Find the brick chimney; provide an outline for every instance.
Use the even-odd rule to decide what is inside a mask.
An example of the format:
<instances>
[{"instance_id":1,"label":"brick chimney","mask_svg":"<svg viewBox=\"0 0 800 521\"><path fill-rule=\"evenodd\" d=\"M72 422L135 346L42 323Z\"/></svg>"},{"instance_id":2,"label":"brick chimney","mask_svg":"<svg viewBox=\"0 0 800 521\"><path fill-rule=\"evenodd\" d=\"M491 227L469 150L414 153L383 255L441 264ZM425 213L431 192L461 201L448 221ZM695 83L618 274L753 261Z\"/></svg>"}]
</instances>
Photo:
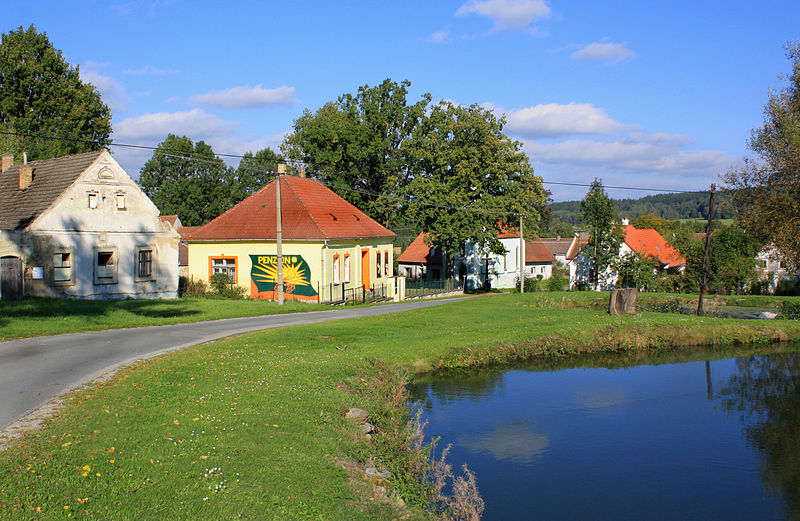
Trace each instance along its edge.
<instances>
[{"instance_id":1,"label":"brick chimney","mask_svg":"<svg viewBox=\"0 0 800 521\"><path fill-rule=\"evenodd\" d=\"M4 172L8 170L13 164L14 160L14 158L13 154L3 154L2 157L2 170L0 170L0 172Z\"/></svg>"},{"instance_id":2,"label":"brick chimney","mask_svg":"<svg viewBox=\"0 0 800 521\"><path fill-rule=\"evenodd\" d=\"M302 178L305 178L306 176L306 169L305 165L299 165L298 170L298 176Z\"/></svg>"},{"instance_id":3,"label":"brick chimney","mask_svg":"<svg viewBox=\"0 0 800 521\"><path fill-rule=\"evenodd\" d=\"M26 152L23 152L23 164L19 168L19 189L24 190L28 188L32 182L33 178L33 168L27 165L27 156Z\"/></svg>"}]
</instances>

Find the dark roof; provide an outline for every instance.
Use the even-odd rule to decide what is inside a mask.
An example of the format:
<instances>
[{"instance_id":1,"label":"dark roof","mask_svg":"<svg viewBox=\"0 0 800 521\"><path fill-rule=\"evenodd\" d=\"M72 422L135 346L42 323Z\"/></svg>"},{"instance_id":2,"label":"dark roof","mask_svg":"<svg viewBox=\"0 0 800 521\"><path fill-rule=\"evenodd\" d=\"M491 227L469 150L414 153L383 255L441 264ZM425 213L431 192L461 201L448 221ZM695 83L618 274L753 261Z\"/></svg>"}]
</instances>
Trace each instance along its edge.
<instances>
[{"instance_id":1,"label":"dark roof","mask_svg":"<svg viewBox=\"0 0 800 521\"><path fill-rule=\"evenodd\" d=\"M418 235L405 251L396 259L398 263L419 264L426 264L441 265L443 261L442 255L440 250L435 250L433 255L431 255L431 248L425 243L425 239L429 234L423 232Z\"/></svg>"},{"instance_id":2,"label":"dark roof","mask_svg":"<svg viewBox=\"0 0 800 521\"><path fill-rule=\"evenodd\" d=\"M27 162L33 170L33 180L26 190L19 190L19 170L22 164L15 164L0 174L0 229L11 230L23 230L52 205L55 201L104 151L97 151L87 153L44 160Z\"/></svg>"},{"instance_id":3,"label":"dark roof","mask_svg":"<svg viewBox=\"0 0 800 521\"><path fill-rule=\"evenodd\" d=\"M395 234L369 217L360 210L314 179L283 175L279 177L281 185L282 235L284 240L309 240L375 238L395 238ZM276 240L276 181L274 181L199 229L183 236L186 241Z\"/></svg>"},{"instance_id":4,"label":"dark roof","mask_svg":"<svg viewBox=\"0 0 800 521\"><path fill-rule=\"evenodd\" d=\"M539 238L535 241L542 244L554 255L561 255L566 257L568 254L573 241L575 237L559 237L555 238Z\"/></svg>"}]
</instances>

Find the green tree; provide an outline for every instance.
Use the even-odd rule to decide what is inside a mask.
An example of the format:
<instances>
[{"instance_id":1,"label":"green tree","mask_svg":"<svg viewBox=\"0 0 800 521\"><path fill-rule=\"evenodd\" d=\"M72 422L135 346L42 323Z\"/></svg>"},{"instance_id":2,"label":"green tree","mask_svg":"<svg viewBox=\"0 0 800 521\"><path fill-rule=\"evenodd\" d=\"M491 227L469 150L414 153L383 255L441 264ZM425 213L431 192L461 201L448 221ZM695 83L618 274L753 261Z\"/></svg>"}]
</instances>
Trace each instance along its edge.
<instances>
[{"instance_id":1,"label":"green tree","mask_svg":"<svg viewBox=\"0 0 800 521\"><path fill-rule=\"evenodd\" d=\"M580 204L580 211L583 222L588 228L590 235L589 245L582 251L591 261L590 282L594 288L598 285L599 275L607 270L618 255L623 236L621 223L616 220L615 204L607 195L600 180L595 178L587 194Z\"/></svg>"},{"instance_id":2,"label":"green tree","mask_svg":"<svg viewBox=\"0 0 800 521\"><path fill-rule=\"evenodd\" d=\"M3 34L0 46L0 132L6 132L6 138L0 141L3 153L19 154L25 150L31 159L37 160L96 150L110 143L111 123L110 111L93 85L81 83L78 69L65 61L60 50L55 49L45 33L38 33L32 24L27 30L22 27ZM40 138L27 136L45 136Z\"/></svg>"},{"instance_id":3,"label":"green tree","mask_svg":"<svg viewBox=\"0 0 800 521\"><path fill-rule=\"evenodd\" d=\"M410 176L406 192L408 214L418 229L430 232L430 238L435 247L451 252L462 252L465 241L487 246L493 253L504 253L504 248L496 236L503 227L518 229L519 214L526 215L524 230L530 235L535 235L540 214L545 205L545 194L541 178L535 175L527 157L522 151L520 143L509 138L502 132L505 121L477 105L466 107L443 102L432 108L430 115L417 125L407 146Z\"/></svg>"},{"instance_id":4,"label":"green tree","mask_svg":"<svg viewBox=\"0 0 800 521\"><path fill-rule=\"evenodd\" d=\"M654 229L659 232L659 234L668 239L672 235L673 229L673 222L667 219L660 218L652 213L648 213L631 220L631 224L638 229Z\"/></svg>"},{"instance_id":5,"label":"green tree","mask_svg":"<svg viewBox=\"0 0 800 521\"><path fill-rule=\"evenodd\" d=\"M641 255L635 252L630 252L614 259L611 264L613 270L617 272L618 276L616 286L622 288L631 288L648 289L652 290L659 280L659 276L657 272L659 266L659 262L653 258Z\"/></svg>"},{"instance_id":6,"label":"green tree","mask_svg":"<svg viewBox=\"0 0 800 521\"><path fill-rule=\"evenodd\" d=\"M245 153L236 170L230 194L230 205L234 206L271 182L277 173L277 164L283 160L281 156L269 148L265 148L254 153L250 152Z\"/></svg>"},{"instance_id":7,"label":"green tree","mask_svg":"<svg viewBox=\"0 0 800 521\"><path fill-rule=\"evenodd\" d=\"M800 221L797 217L800 213L800 41L786 45L787 57L791 61L792 71L788 76L782 76L789 84L777 91L770 92L767 103L764 108L764 123L752 130L748 146L759 157L747 161L743 170L729 172L725 179L729 186L734 203L740 211L738 219L743 228L763 243L773 240L787 263L800 269Z\"/></svg>"},{"instance_id":8,"label":"green tree","mask_svg":"<svg viewBox=\"0 0 800 521\"><path fill-rule=\"evenodd\" d=\"M712 292L731 294L745 292L752 281L758 278L755 256L759 250L758 243L737 225L731 225L712 231L709 253L709 267L710 281L709 286Z\"/></svg>"},{"instance_id":9,"label":"green tree","mask_svg":"<svg viewBox=\"0 0 800 521\"><path fill-rule=\"evenodd\" d=\"M307 110L294 124L293 131L285 140L282 150L289 158L303 160L308 166L308 174L327 184L340 195L374 219L388 226L401 205L395 193L407 184L407 169L403 149L412 132L424 117L431 95L425 94L417 103L407 104L407 89L411 84L407 80L400 83L387 79L374 88L366 85L359 88L357 94L344 94L335 102L329 102L314 113Z\"/></svg>"},{"instance_id":10,"label":"green tree","mask_svg":"<svg viewBox=\"0 0 800 521\"><path fill-rule=\"evenodd\" d=\"M217 158L210 146L201 141L195 145L187 136L180 137L170 134L160 145L141 170L139 183L143 190L163 214L177 214L184 225L195 226L204 224L230 208L230 195L232 184L232 172L221 159Z\"/></svg>"}]
</instances>

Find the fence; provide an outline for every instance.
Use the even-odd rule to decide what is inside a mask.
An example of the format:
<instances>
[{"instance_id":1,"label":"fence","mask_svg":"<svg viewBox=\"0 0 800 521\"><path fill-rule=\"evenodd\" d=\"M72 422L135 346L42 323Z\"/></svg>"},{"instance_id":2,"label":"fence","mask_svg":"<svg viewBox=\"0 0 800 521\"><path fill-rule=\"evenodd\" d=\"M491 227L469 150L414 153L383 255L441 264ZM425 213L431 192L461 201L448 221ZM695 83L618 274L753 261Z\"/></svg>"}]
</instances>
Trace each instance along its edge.
<instances>
[{"instance_id":1,"label":"fence","mask_svg":"<svg viewBox=\"0 0 800 521\"><path fill-rule=\"evenodd\" d=\"M421 278L417 280L406 280L405 287L405 295L407 299L424 296L452 292L462 289L464 286L451 278L443 279L429 279Z\"/></svg>"},{"instance_id":2,"label":"fence","mask_svg":"<svg viewBox=\"0 0 800 521\"><path fill-rule=\"evenodd\" d=\"M388 299L389 292L385 284L376 285L369 289L359 285L343 283L344 284L329 284L318 288L319 300L321 303L342 304L352 304L381 301Z\"/></svg>"}]
</instances>

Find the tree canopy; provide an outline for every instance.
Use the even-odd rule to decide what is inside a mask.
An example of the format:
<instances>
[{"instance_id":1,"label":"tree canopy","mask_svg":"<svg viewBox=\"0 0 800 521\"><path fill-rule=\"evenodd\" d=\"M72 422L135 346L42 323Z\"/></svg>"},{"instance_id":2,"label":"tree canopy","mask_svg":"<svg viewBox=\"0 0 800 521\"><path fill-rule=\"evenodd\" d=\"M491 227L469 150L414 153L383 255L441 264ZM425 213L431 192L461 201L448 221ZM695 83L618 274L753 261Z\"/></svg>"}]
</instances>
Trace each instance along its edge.
<instances>
[{"instance_id":1,"label":"tree canopy","mask_svg":"<svg viewBox=\"0 0 800 521\"><path fill-rule=\"evenodd\" d=\"M231 188L233 184L233 174L224 162L216 157L211 147L201 140L195 144L187 136L179 137L170 133L146 163L140 173L139 183L143 190L160 210L162 214L177 214L184 225L191 226L201 225L216 217L231 207Z\"/></svg>"},{"instance_id":2,"label":"tree canopy","mask_svg":"<svg viewBox=\"0 0 800 521\"><path fill-rule=\"evenodd\" d=\"M770 92L764 110L764 123L752 130L748 146L758 157L749 159L742 170L729 172L725 179L729 186L734 203L741 210L738 219L743 228L764 243L773 240L788 264L800 268L800 168L800 42L792 42L785 47L792 69L791 74L781 77L788 82L784 88Z\"/></svg>"},{"instance_id":3,"label":"tree canopy","mask_svg":"<svg viewBox=\"0 0 800 521\"><path fill-rule=\"evenodd\" d=\"M621 225L616 219L616 215L614 203L607 195L600 180L594 179L588 192L580 204L580 212L584 223L587 227L590 234L589 245L583 250L585 255L592 261L591 275L590 277L592 285L597 286L599 275L607 269L618 255L623 236Z\"/></svg>"},{"instance_id":4,"label":"tree canopy","mask_svg":"<svg viewBox=\"0 0 800 521\"><path fill-rule=\"evenodd\" d=\"M268 147L254 153L246 152L235 171L235 175L230 190L230 207L234 206L271 182L274 178L278 163L284 161L281 156Z\"/></svg>"},{"instance_id":5,"label":"tree canopy","mask_svg":"<svg viewBox=\"0 0 800 521\"><path fill-rule=\"evenodd\" d=\"M81 82L78 68L67 63L60 50L55 49L45 33L39 33L32 24L27 30L22 27L3 34L0 46L0 132L5 132L0 140L1 152L19 154L25 150L32 159L37 160L96 150L110 143L111 123L110 109L102 100L100 94L92 85ZM45 136L40 138L27 136Z\"/></svg>"}]
</instances>

